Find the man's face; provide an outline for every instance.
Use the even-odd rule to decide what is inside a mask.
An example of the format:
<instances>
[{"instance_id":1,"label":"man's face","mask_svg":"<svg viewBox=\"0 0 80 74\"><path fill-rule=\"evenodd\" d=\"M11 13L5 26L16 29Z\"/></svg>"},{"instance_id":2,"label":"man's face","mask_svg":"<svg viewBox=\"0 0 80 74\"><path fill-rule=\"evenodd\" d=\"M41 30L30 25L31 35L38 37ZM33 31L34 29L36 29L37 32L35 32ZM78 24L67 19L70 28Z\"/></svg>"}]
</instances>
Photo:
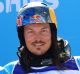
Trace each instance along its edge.
<instances>
[{"instance_id":1,"label":"man's face","mask_svg":"<svg viewBox=\"0 0 80 74\"><path fill-rule=\"evenodd\" d=\"M47 24L32 24L25 26L24 27L24 34L25 42L27 47L30 52L36 55L42 55L46 52L47 52L50 47L51 43L51 33L49 24L45 23Z\"/></svg>"}]
</instances>

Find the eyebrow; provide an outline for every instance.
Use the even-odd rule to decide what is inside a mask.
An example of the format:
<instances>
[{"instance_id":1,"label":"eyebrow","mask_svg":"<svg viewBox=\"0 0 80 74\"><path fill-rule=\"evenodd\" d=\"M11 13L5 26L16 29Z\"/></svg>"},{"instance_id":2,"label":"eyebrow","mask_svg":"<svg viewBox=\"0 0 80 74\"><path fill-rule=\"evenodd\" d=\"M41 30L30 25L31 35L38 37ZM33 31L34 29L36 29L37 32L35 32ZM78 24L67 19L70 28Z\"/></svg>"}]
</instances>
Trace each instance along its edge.
<instances>
[{"instance_id":1,"label":"eyebrow","mask_svg":"<svg viewBox=\"0 0 80 74\"><path fill-rule=\"evenodd\" d=\"M49 27L46 26L44 27L40 28L42 29L47 29Z\"/></svg>"},{"instance_id":2,"label":"eyebrow","mask_svg":"<svg viewBox=\"0 0 80 74\"><path fill-rule=\"evenodd\" d=\"M33 29L29 27L25 27L25 30L31 30Z\"/></svg>"}]
</instances>

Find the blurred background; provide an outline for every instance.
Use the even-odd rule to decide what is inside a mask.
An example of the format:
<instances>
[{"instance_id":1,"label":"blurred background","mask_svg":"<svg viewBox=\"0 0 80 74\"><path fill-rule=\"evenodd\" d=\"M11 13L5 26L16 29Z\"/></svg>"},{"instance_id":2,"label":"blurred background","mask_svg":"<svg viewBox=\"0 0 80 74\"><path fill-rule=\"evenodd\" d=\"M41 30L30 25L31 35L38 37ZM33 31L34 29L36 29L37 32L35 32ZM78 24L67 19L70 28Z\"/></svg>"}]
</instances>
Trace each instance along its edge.
<instances>
[{"instance_id":1,"label":"blurred background","mask_svg":"<svg viewBox=\"0 0 80 74\"><path fill-rule=\"evenodd\" d=\"M19 41L17 36L16 27L16 20L17 12L20 8L21 7L26 3L34 1L41 1L46 3L54 8L56 14L58 25L58 36L59 36L69 41L71 48L71 55L74 56L80 56L80 0L0 0L0 66L4 66L6 64L10 62L18 59L17 54L16 56L17 49L19 45Z\"/></svg>"}]
</instances>

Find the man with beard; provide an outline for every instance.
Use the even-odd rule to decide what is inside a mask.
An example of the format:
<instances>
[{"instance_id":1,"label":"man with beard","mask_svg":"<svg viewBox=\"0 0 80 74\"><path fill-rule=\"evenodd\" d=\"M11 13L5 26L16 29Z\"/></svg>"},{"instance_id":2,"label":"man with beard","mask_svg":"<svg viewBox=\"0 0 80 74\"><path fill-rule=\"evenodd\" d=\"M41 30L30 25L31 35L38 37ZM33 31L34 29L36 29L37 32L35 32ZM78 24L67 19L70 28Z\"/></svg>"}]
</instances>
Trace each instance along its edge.
<instances>
[{"instance_id":1,"label":"man with beard","mask_svg":"<svg viewBox=\"0 0 80 74\"><path fill-rule=\"evenodd\" d=\"M79 58L75 58L70 55L70 47L67 40L63 40L62 38L57 37L57 26L56 17L54 12L52 8L48 7L46 4L39 2L33 2L29 3L20 9L20 10L17 17L17 30L20 43L20 48L19 46L17 54L19 58L19 61L16 61L9 64L5 66L4 67L3 69L9 74L72 74L70 73L76 74L80 74L80 68L79 63L80 59Z\"/></svg>"}]
</instances>

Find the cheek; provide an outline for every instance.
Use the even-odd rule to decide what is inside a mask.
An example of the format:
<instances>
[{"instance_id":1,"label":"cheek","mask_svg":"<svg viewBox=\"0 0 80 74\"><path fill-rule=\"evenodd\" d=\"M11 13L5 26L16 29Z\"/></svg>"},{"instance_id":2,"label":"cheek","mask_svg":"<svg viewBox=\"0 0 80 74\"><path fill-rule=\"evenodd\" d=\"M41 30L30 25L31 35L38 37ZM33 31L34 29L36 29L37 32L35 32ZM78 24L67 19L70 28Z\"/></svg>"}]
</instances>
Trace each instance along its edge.
<instances>
[{"instance_id":1,"label":"cheek","mask_svg":"<svg viewBox=\"0 0 80 74\"><path fill-rule=\"evenodd\" d=\"M42 39L46 41L51 40L51 34L50 33L48 34L47 35L42 37Z\"/></svg>"},{"instance_id":2,"label":"cheek","mask_svg":"<svg viewBox=\"0 0 80 74\"><path fill-rule=\"evenodd\" d=\"M32 42L32 39L30 39L26 37L25 38L25 42L27 47L29 48Z\"/></svg>"},{"instance_id":3,"label":"cheek","mask_svg":"<svg viewBox=\"0 0 80 74\"><path fill-rule=\"evenodd\" d=\"M26 41L33 40L34 39L34 35L32 34L28 34L24 33L24 36Z\"/></svg>"},{"instance_id":4,"label":"cheek","mask_svg":"<svg viewBox=\"0 0 80 74\"><path fill-rule=\"evenodd\" d=\"M32 45L31 44L34 40L34 36L32 35L24 35L26 45L28 46Z\"/></svg>"}]
</instances>

